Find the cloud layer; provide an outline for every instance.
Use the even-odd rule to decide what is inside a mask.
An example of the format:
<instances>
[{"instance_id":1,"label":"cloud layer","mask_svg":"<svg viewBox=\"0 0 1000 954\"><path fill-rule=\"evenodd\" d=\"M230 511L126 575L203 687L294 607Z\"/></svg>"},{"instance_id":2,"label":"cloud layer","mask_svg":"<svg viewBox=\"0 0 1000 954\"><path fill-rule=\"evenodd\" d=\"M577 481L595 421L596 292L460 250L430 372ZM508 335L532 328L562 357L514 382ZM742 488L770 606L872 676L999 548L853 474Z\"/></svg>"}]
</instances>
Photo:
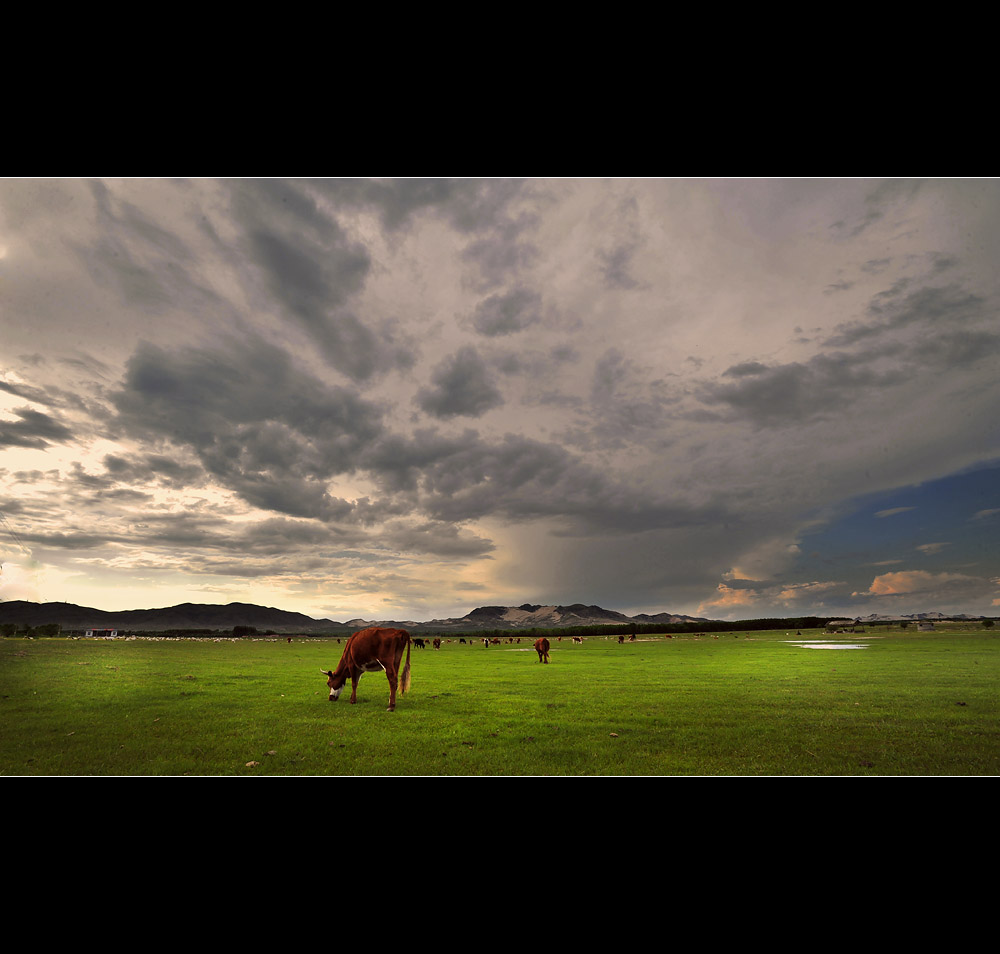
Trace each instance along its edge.
<instances>
[{"instance_id":1,"label":"cloud layer","mask_svg":"<svg viewBox=\"0 0 1000 954\"><path fill-rule=\"evenodd\" d=\"M989 180L329 180L5 180L0 183L0 273L4 346L0 358L0 510L5 516L3 598L62 599L110 608L240 599L333 617L416 618L460 614L481 603L592 602L631 612L666 610L726 617L869 612L893 609L988 612L1000 595L1000 568L989 534L1000 511L995 481L976 481L1000 462L997 423L1000 353L995 272L1000 187Z\"/></svg>"}]
</instances>

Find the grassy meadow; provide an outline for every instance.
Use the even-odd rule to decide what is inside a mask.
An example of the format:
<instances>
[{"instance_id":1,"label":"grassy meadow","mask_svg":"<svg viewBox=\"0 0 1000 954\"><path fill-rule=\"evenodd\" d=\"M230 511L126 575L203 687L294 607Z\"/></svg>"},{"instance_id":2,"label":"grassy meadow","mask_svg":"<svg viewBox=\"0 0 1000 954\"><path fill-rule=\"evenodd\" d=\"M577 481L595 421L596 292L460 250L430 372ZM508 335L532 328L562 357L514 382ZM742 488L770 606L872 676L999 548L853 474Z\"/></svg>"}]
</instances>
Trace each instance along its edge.
<instances>
[{"instance_id":1,"label":"grassy meadow","mask_svg":"<svg viewBox=\"0 0 1000 954\"><path fill-rule=\"evenodd\" d=\"M367 674L360 680L357 705L349 705L350 684L339 701L330 704L323 670L335 668L344 646L331 639L165 640L1 639L0 647L0 774L7 776L307 775L400 776L831 776L996 775L1000 768L1000 638L974 625L926 633L893 631L829 637L817 631L653 637L619 645L616 638L552 639L551 664L540 664L528 638L488 648L444 641L440 650L412 649L412 691L399 697L395 713L387 713L388 687L383 674ZM810 638L851 648L812 649L791 642Z\"/></svg>"}]
</instances>

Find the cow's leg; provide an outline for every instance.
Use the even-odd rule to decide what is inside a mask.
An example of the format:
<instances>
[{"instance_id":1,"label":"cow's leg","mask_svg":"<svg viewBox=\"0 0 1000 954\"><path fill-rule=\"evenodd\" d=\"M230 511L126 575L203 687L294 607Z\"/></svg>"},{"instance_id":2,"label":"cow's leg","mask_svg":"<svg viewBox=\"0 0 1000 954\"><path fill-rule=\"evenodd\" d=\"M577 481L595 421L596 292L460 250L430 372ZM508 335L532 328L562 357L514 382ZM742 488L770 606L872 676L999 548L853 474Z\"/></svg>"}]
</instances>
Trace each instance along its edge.
<instances>
[{"instance_id":1,"label":"cow's leg","mask_svg":"<svg viewBox=\"0 0 1000 954\"><path fill-rule=\"evenodd\" d=\"M356 674L352 674L352 693L349 701L351 704L355 704L357 700L356 695L357 689L361 673Z\"/></svg>"},{"instance_id":2,"label":"cow's leg","mask_svg":"<svg viewBox=\"0 0 1000 954\"><path fill-rule=\"evenodd\" d=\"M396 696L398 684L398 680L397 671L392 668L387 668L386 673L389 685L390 693L388 711L394 711L396 703Z\"/></svg>"}]
</instances>

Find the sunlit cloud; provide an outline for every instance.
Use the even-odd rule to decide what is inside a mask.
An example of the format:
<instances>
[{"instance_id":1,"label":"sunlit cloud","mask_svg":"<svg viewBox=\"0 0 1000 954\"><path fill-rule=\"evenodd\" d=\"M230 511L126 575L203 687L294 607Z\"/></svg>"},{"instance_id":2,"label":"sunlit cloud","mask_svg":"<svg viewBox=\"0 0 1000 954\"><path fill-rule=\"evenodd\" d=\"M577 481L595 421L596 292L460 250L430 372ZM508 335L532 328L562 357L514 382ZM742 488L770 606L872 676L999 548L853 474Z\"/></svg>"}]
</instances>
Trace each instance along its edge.
<instances>
[{"instance_id":1,"label":"sunlit cloud","mask_svg":"<svg viewBox=\"0 0 1000 954\"><path fill-rule=\"evenodd\" d=\"M935 599L952 599L956 597L983 598L995 585L993 581L965 574L916 570L906 570L877 575L866 592L856 592L854 596L867 596L881 598L906 598L917 597Z\"/></svg>"}]
</instances>

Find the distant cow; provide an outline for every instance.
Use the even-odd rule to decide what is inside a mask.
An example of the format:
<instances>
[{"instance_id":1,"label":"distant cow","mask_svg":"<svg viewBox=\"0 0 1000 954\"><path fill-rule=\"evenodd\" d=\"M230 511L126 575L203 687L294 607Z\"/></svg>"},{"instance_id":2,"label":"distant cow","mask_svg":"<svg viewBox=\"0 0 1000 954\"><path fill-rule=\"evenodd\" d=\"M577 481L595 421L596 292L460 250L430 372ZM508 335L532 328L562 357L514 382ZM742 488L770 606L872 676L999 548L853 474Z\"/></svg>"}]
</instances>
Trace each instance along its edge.
<instances>
[{"instance_id":1,"label":"distant cow","mask_svg":"<svg viewBox=\"0 0 1000 954\"><path fill-rule=\"evenodd\" d=\"M539 657L539 662L543 662L547 664L549 661L548 655L549 657L550 644L548 639L544 637L539 637L534 644L534 648Z\"/></svg>"},{"instance_id":2,"label":"distant cow","mask_svg":"<svg viewBox=\"0 0 1000 954\"><path fill-rule=\"evenodd\" d=\"M575 636L571 638L573 642L576 643L582 644L583 642L583 638L578 636Z\"/></svg>"},{"instance_id":3,"label":"distant cow","mask_svg":"<svg viewBox=\"0 0 1000 954\"><path fill-rule=\"evenodd\" d=\"M426 644L424 639L420 638L412 638L412 644L415 648L419 648L424 649Z\"/></svg>"},{"instance_id":4,"label":"distant cow","mask_svg":"<svg viewBox=\"0 0 1000 954\"><path fill-rule=\"evenodd\" d=\"M351 704L356 703L357 686L362 673L382 670L386 673L390 690L388 712L395 709L397 686L402 694L410 689L410 655L411 637L407 631L399 629L386 629L371 627L355 633L348 640L336 671L327 671L330 701L337 701L348 679L352 682ZM400 671L404 647L406 651L405 667Z\"/></svg>"},{"instance_id":5,"label":"distant cow","mask_svg":"<svg viewBox=\"0 0 1000 954\"><path fill-rule=\"evenodd\" d=\"M619 644L623 644L625 640L625 638L623 635L619 635L618 638L618 642Z\"/></svg>"},{"instance_id":6,"label":"distant cow","mask_svg":"<svg viewBox=\"0 0 1000 954\"><path fill-rule=\"evenodd\" d=\"M439 637L435 637L432 641L433 648L436 650L439 650L441 645L441 640Z\"/></svg>"}]
</instances>

